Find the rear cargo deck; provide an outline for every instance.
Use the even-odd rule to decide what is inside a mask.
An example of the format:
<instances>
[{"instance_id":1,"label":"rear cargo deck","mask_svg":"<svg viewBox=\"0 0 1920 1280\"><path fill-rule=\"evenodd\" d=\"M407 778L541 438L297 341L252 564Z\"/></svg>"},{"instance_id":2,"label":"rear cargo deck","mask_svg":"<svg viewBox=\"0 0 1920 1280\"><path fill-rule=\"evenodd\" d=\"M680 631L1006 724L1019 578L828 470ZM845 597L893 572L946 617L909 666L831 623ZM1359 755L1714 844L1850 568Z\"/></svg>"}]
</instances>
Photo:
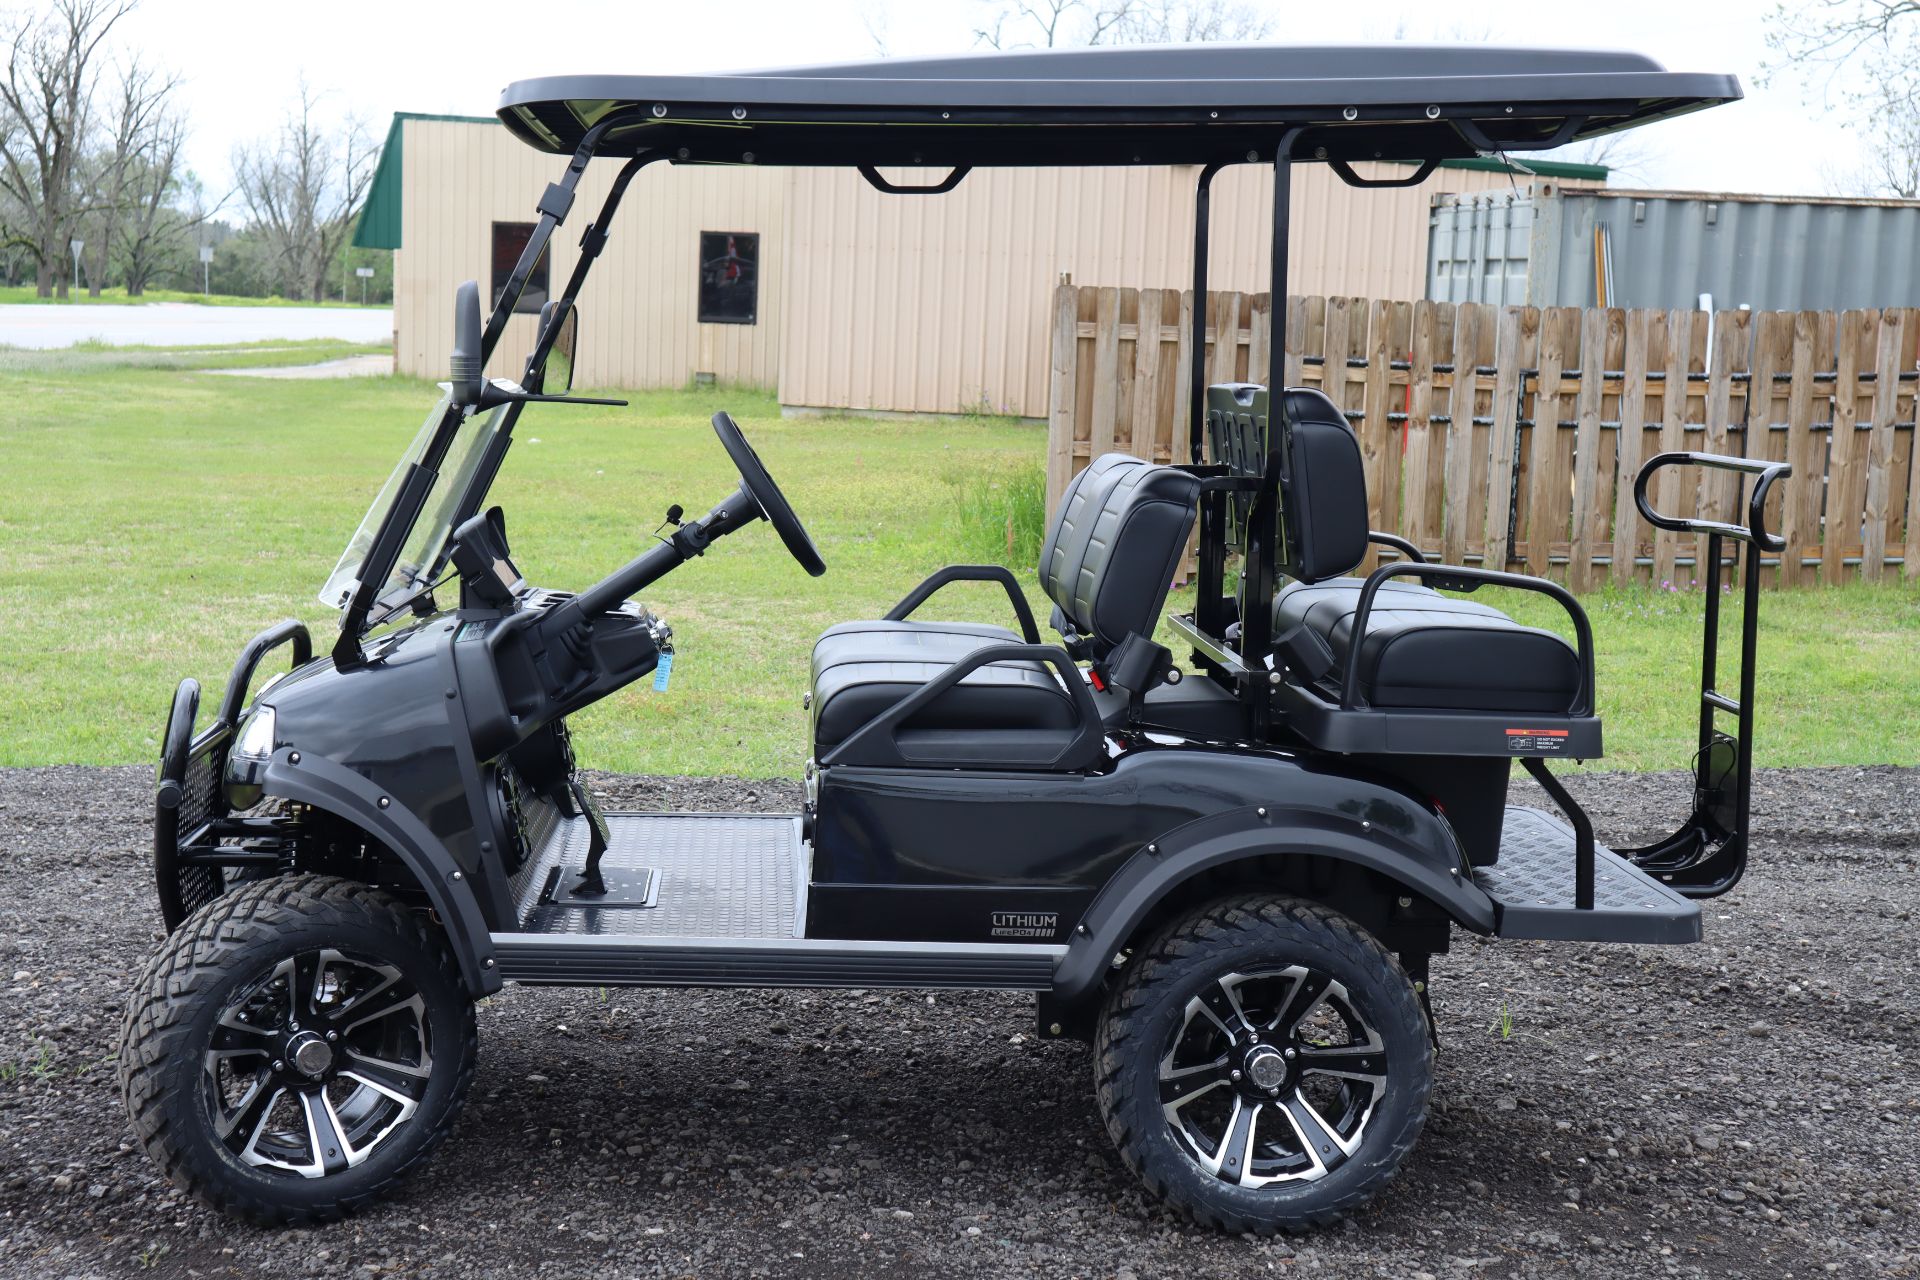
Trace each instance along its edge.
<instances>
[{"instance_id":1,"label":"rear cargo deck","mask_svg":"<svg viewBox=\"0 0 1920 1280\"><path fill-rule=\"evenodd\" d=\"M1595 846L1594 907L1582 910L1575 905L1575 835L1566 824L1538 809L1516 806L1507 808L1498 862L1474 871L1475 882L1496 904L1496 936L1525 939L1663 944L1690 943L1701 938L1700 907L1604 847Z\"/></svg>"}]
</instances>

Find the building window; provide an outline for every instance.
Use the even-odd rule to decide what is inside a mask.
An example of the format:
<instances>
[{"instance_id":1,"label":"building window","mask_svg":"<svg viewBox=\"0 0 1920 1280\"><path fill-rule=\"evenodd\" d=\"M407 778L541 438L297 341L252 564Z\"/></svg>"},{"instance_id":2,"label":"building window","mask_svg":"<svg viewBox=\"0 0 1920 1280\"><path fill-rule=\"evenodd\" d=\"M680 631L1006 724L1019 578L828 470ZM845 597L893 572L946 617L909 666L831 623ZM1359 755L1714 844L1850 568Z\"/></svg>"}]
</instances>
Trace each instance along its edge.
<instances>
[{"instance_id":1,"label":"building window","mask_svg":"<svg viewBox=\"0 0 1920 1280\"><path fill-rule=\"evenodd\" d=\"M742 232L704 232L700 233L700 274L697 318L699 323L756 324L757 304L759 234Z\"/></svg>"},{"instance_id":2,"label":"building window","mask_svg":"<svg viewBox=\"0 0 1920 1280\"><path fill-rule=\"evenodd\" d=\"M491 229L492 297L496 306L506 288L514 267L533 236L535 223L493 222ZM549 254L543 252L513 308L516 313L538 313L549 298Z\"/></svg>"}]
</instances>

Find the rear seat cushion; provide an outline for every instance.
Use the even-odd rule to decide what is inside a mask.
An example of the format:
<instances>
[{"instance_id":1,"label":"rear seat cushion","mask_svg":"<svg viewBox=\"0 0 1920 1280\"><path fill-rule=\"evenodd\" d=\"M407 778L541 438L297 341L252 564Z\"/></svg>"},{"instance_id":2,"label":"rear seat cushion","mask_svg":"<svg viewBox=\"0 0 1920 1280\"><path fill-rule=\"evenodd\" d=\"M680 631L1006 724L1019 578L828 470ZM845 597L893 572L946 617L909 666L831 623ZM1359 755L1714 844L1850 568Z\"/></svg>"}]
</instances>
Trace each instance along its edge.
<instances>
[{"instance_id":1,"label":"rear seat cushion","mask_svg":"<svg viewBox=\"0 0 1920 1280\"><path fill-rule=\"evenodd\" d=\"M812 712L816 753L824 752L977 649L997 643L1022 643L1013 631L985 624L880 622L850 622L828 629L815 645L812 661ZM1038 663L993 663L974 671L913 718L911 727L923 730L966 731L1071 730L1078 724L1072 700L1050 668Z\"/></svg>"},{"instance_id":2,"label":"rear seat cushion","mask_svg":"<svg viewBox=\"0 0 1920 1280\"><path fill-rule=\"evenodd\" d=\"M1369 704L1380 707L1566 714L1579 690L1581 669L1574 648L1554 633L1521 626L1499 610L1471 601L1446 596L1417 585L1388 582L1376 596L1359 656L1359 689ZM1313 585L1291 583L1275 601L1274 633L1304 625L1325 639L1343 675L1351 658L1352 622L1362 588L1358 579L1340 579Z\"/></svg>"}]
</instances>

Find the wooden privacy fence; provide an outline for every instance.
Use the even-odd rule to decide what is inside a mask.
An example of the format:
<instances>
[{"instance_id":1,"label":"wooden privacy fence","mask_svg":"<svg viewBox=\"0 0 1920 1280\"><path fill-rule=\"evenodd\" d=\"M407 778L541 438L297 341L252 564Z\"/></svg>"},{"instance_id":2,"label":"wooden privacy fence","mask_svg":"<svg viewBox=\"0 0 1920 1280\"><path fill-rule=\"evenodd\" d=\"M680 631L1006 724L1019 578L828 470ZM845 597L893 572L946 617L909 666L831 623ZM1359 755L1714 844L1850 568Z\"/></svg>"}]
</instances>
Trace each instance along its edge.
<instances>
[{"instance_id":1,"label":"wooden privacy fence","mask_svg":"<svg viewBox=\"0 0 1920 1280\"><path fill-rule=\"evenodd\" d=\"M1788 539L1767 578L1786 585L1920 575L1920 468L1915 465L1916 343L1920 343L1920 311L1720 312L1513 307L1290 296L1283 382L1322 389L1355 427L1366 463L1371 527L1400 534L1444 560L1549 575L1577 589L1636 580L1687 587L1704 553L1704 538L1655 530L1637 515L1631 488L1641 461L1660 451L1689 450L1789 460L1795 473L1769 499L1768 526ZM1048 506L1089 459L1114 448L1164 462L1187 458L1192 293L1061 284L1055 295L1049 419ZM1209 383L1267 380L1270 295L1211 292L1203 361ZM1655 480L1650 493L1661 512L1740 521L1733 499L1736 476L1670 467Z\"/></svg>"}]
</instances>

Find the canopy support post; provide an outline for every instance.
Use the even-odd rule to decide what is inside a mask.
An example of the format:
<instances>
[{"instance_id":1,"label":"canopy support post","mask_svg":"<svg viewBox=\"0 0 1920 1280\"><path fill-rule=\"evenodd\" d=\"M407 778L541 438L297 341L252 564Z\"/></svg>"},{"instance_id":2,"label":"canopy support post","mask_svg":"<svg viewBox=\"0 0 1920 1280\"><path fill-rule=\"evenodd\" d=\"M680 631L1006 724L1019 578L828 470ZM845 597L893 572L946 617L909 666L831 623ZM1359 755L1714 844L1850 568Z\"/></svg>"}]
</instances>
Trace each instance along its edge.
<instances>
[{"instance_id":1,"label":"canopy support post","mask_svg":"<svg viewBox=\"0 0 1920 1280\"><path fill-rule=\"evenodd\" d=\"M1250 512L1245 542L1240 625L1240 653L1247 676L1243 695L1247 703L1251 734L1257 742L1267 737L1271 715L1270 670L1267 659L1271 641L1279 517L1279 488L1285 466L1286 443L1290 427L1283 376L1285 368L1292 148L1302 129L1295 127L1284 132L1275 151L1274 166L1270 285L1271 294L1266 451L1261 485ZM1250 381L1257 371L1248 369Z\"/></svg>"},{"instance_id":2,"label":"canopy support post","mask_svg":"<svg viewBox=\"0 0 1920 1280\"><path fill-rule=\"evenodd\" d=\"M1206 332L1208 309L1208 277L1210 190L1212 180L1225 165L1215 161L1203 167L1197 180L1193 242L1191 331L1189 336L1190 384L1189 452L1191 465L1200 466L1204 460L1206 381ZM1227 494L1209 489L1201 494L1195 623L1205 635L1223 636L1227 622L1221 590L1225 563L1225 519Z\"/></svg>"}]
</instances>

